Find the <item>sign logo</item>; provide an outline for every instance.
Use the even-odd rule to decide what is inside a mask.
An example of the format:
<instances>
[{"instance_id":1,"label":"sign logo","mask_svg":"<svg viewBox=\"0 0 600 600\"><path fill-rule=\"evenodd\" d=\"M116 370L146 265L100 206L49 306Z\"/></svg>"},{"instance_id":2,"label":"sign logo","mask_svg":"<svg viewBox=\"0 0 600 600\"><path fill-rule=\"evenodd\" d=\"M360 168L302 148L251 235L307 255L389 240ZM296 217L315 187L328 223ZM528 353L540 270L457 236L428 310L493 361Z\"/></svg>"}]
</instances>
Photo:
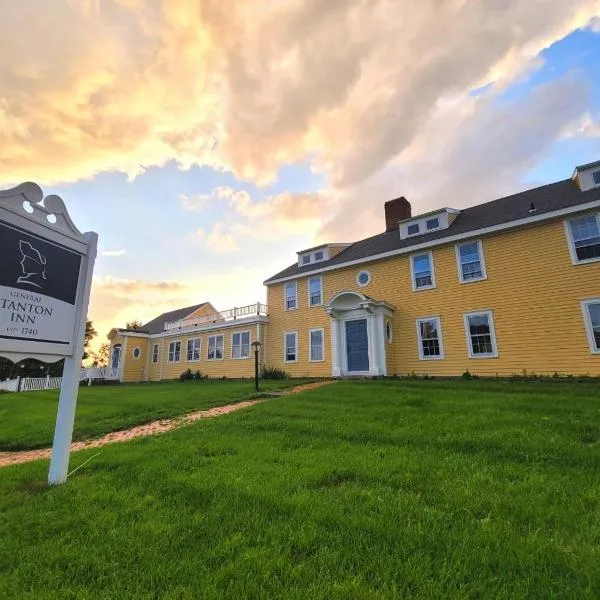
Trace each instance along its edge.
<instances>
[{"instance_id":1,"label":"sign logo","mask_svg":"<svg viewBox=\"0 0 600 600\"><path fill-rule=\"evenodd\" d=\"M30 243L24 240L19 240L19 247L21 258L20 263L22 274L17 278L17 283L27 284L42 289L43 281L47 279L46 270L47 259Z\"/></svg>"}]
</instances>

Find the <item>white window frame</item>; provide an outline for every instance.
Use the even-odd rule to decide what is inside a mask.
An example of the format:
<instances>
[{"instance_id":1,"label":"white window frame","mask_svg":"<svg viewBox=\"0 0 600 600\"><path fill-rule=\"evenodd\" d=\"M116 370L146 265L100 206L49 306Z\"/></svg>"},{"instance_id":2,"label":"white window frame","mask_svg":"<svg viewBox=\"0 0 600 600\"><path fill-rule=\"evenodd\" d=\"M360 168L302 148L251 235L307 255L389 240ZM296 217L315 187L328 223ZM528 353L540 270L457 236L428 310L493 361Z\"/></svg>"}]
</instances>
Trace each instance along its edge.
<instances>
[{"instance_id":1,"label":"white window frame","mask_svg":"<svg viewBox=\"0 0 600 600\"><path fill-rule=\"evenodd\" d=\"M298 284L297 279L293 281L289 281L284 283L284 310L287 311L298 310ZM294 285L295 289L295 306L292 308L288 308L287 303L287 289L288 285Z\"/></svg>"},{"instance_id":2,"label":"white window frame","mask_svg":"<svg viewBox=\"0 0 600 600\"><path fill-rule=\"evenodd\" d=\"M315 276L307 277L308 307L318 307L323 306L324 301L323 284L323 278L320 274ZM310 282L315 279L319 279L320 283L320 293L321 299L320 303L316 304L317 303L312 303L311 298Z\"/></svg>"},{"instance_id":3,"label":"white window frame","mask_svg":"<svg viewBox=\"0 0 600 600\"><path fill-rule=\"evenodd\" d=\"M201 353L202 341L201 337L197 337L193 338L188 338L186 345L186 362L199 362L201 359ZM198 343L198 358L193 358L189 359L189 345L191 341L193 343L197 341ZM192 357L194 352L194 346L192 346Z\"/></svg>"},{"instance_id":4,"label":"white window frame","mask_svg":"<svg viewBox=\"0 0 600 600\"><path fill-rule=\"evenodd\" d=\"M236 360L249 359L250 357L252 340L251 331L249 330L245 330L241 331L231 332L231 359ZM242 351L243 343L242 345L241 335L248 333L248 353L246 356L242 356ZM240 356L234 357L234 348L237 344L234 344L234 338L235 334L240 336L240 341L239 345L240 349Z\"/></svg>"},{"instance_id":5,"label":"white window frame","mask_svg":"<svg viewBox=\"0 0 600 600\"><path fill-rule=\"evenodd\" d=\"M421 317L416 319L417 341L418 343L419 359L424 361L433 360L444 360L444 351L443 340L440 316L429 316L427 317ZM435 320L438 337L437 336L440 352L439 356L424 356L421 333L421 323Z\"/></svg>"},{"instance_id":6,"label":"white window frame","mask_svg":"<svg viewBox=\"0 0 600 600\"><path fill-rule=\"evenodd\" d=\"M151 360L152 364L158 364L159 360L160 352L160 344L156 343L154 343L152 349L152 356Z\"/></svg>"},{"instance_id":7,"label":"white window frame","mask_svg":"<svg viewBox=\"0 0 600 600\"><path fill-rule=\"evenodd\" d=\"M224 360L225 352L224 338L224 334L216 334L208 336L207 343L207 361L215 361ZM216 350L218 346L215 339L220 337L222 338L222 355L220 358L216 356ZM215 340L215 358L209 358L210 346L210 340L214 338Z\"/></svg>"},{"instance_id":8,"label":"white window frame","mask_svg":"<svg viewBox=\"0 0 600 600\"><path fill-rule=\"evenodd\" d=\"M572 264L575 265L587 264L600 261L600 257L579 260L576 253L575 244L572 234L570 223L572 222L588 216L595 216L598 227L600 228L600 213L593 213L589 214L583 213L564 220L564 228L568 243Z\"/></svg>"},{"instance_id":9,"label":"white window frame","mask_svg":"<svg viewBox=\"0 0 600 600\"><path fill-rule=\"evenodd\" d=\"M460 283L472 283L487 280L487 273L483 249L483 245L481 239L476 240L468 240L460 242L455 245L455 253L456 257L458 274ZM481 266L482 276L478 278L464 279L460 253L460 247L467 244L471 244L476 243L478 247L479 261Z\"/></svg>"},{"instance_id":10,"label":"white window frame","mask_svg":"<svg viewBox=\"0 0 600 600\"><path fill-rule=\"evenodd\" d=\"M325 337L324 328L309 328L309 342L308 344L309 362L325 362ZM312 333L317 331L321 332L321 336L322 344L321 342L322 352L322 359L312 359Z\"/></svg>"},{"instance_id":11,"label":"white window frame","mask_svg":"<svg viewBox=\"0 0 600 600\"><path fill-rule=\"evenodd\" d=\"M589 298L581 301L581 305L588 342L591 353L600 355L600 346L596 347L595 339L594 337L592 325L591 316L589 312L588 306L592 304L600 304L600 298Z\"/></svg>"},{"instance_id":12,"label":"white window frame","mask_svg":"<svg viewBox=\"0 0 600 600\"><path fill-rule=\"evenodd\" d=\"M134 360L138 360L140 359L142 354L142 350L141 347L137 346L135 346L132 350L132 357ZM138 351L138 355L136 358L135 354L137 350Z\"/></svg>"},{"instance_id":13,"label":"white window frame","mask_svg":"<svg viewBox=\"0 0 600 600\"><path fill-rule=\"evenodd\" d=\"M464 324L467 344L468 357L474 359L498 358L498 348L496 336L495 327L492 310L487 309L485 310L480 310L463 313ZM490 335L492 344L492 352L483 354L473 354L472 343L468 318L487 314L490 331Z\"/></svg>"},{"instance_id":14,"label":"white window frame","mask_svg":"<svg viewBox=\"0 0 600 600\"><path fill-rule=\"evenodd\" d=\"M168 353L168 363L176 364L181 362L181 340L173 340L169 342ZM173 356L174 359L176 355L176 353L175 348L177 343L178 345L179 343L179 360L171 360L171 347L172 343L174 345Z\"/></svg>"},{"instance_id":15,"label":"white window frame","mask_svg":"<svg viewBox=\"0 0 600 600\"><path fill-rule=\"evenodd\" d=\"M284 361L286 363L298 363L298 330L293 330L291 331L284 331L283 355ZM295 338L295 360L287 360L287 336L293 334L294 334Z\"/></svg>"},{"instance_id":16,"label":"white window frame","mask_svg":"<svg viewBox=\"0 0 600 600\"><path fill-rule=\"evenodd\" d=\"M436 287L435 271L432 251L425 251L416 253L410 255L409 260L410 264L411 276L412 287L413 291L419 291L431 289L435 289ZM432 282L430 285L418 287L416 286L416 282L414 264L414 258L424 255L428 255L430 264L431 272L431 276Z\"/></svg>"}]
</instances>

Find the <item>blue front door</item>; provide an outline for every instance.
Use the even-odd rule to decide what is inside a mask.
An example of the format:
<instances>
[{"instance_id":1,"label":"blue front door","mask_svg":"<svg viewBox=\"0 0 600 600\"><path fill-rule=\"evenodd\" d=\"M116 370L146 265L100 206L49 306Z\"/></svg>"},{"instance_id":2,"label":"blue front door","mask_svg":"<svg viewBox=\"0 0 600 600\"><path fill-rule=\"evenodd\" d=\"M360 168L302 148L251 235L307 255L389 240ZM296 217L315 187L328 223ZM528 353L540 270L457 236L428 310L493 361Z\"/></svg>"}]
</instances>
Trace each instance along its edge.
<instances>
[{"instance_id":1,"label":"blue front door","mask_svg":"<svg viewBox=\"0 0 600 600\"><path fill-rule=\"evenodd\" d=\"M366 319L346 321L346 337L347 359L347 366L348 372L365 372L369 370L368 343L367 324Z\"/></svg>"}]
</instances>

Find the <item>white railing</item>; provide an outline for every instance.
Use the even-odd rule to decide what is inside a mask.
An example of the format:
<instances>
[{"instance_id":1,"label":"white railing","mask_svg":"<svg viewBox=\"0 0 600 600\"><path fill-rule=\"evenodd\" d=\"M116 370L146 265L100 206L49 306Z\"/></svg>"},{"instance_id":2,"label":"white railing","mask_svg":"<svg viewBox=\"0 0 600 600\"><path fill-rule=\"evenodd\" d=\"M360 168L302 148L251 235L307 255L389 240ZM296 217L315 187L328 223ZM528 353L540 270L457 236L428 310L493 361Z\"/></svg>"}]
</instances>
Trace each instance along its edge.
<instances>
[{"instance_id":1,"label":"white railing","mask_svg":"<svg viewBox=\"0 0 600 600\"><path fill-rule=\"evenodd\" d=\"M37 391L51 389L61 389L62 377L52 377L48 376L35 378L27 377L13 379L0 382L0 390L11 392ZM89 380L89 382L96 379L101 379L118 380L120 377L120 369L109 367L93 367L80 370L80 381Z\"/></svg>"},{"instance_id":2,"label":"white railing","mask_svg":"<svg viewBox=\"0 0 600 600\"><path fill-rule=\"evenodd\" d=\"M164 328L165 331L187 327L192 327L204 324L211 324L231 321L242 318L254 316L268 316L268 308L266 304L259 303L249 305L235 308L207 315L165 323Z\"/></svg>"},{"instance_id":3,"label":"white railing","mask_svg":"<svg viewBox=\"0 0 600 600\"><path fill-rule=\"evenodd\" d=\"M20 380L16 379L11 380L7 379L7 380L0 382L0 390L8 392L13 392L17 391L19 381Z\"/></svg>"}]
</instances>

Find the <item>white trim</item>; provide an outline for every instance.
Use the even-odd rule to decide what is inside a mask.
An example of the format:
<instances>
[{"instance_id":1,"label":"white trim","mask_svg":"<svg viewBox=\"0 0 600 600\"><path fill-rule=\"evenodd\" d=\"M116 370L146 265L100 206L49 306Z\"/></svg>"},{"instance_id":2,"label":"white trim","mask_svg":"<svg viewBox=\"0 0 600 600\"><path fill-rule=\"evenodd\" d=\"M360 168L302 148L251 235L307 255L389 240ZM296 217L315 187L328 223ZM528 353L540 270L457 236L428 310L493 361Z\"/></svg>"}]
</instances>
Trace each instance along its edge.
<instances>
[{"instance_id":1,"label":"white trim","mask_svg":"<svg viewBox=\"0 0 600 600\"><path fill-rule=\"evenodd\" d=\"M181 362L181 350L182 346L181 342L182 342L181 338L173 340L169 340L169 345L167 355L167 362L171 364L176 364ZM171 344L175 344L177 343L181 344L180 345L179 350L179 360L170 360L170 357L171 353L170 348ZM175 358L176 353L174 349L173 354Z\"/></svg>"},{"instance_id":2,"label":"white trim","mask_svg":"<svg viewBox=\"0 0 600 600\"><path fill-rule=\"evenodd\" d=\"M291 308L287 308L287 288L288 282L285 286L284 284L284 290L283 288L284 294L283 293L284 299L284 311L290 311L297 310L298 308L298 281L292 281L288 283L292 283L296 284L295 285L295 307Z\"/></svg>"},{"instance_id":3,"label":"white trim","mask_svg":"<svg viewBox=\"0 0 600 600\"><path fill-rule=\"evenodd\" d=\"M412 288L413 292L431 289L436 289L435 271L432 251L426 251L413 254L409 257L410 268L411 272L411 276ZM418 287L416 285L414 266L414 259L424 255L428 255L430 267L432 283L429 285Z\"/></svg>"},{"instance_id":4,"label":"white trim","mask_svg":"<svg viewBox=\"0 0 600 600\"><path fill-rule=\"evenodd\" d=\"M371 282L372 276L370 271L365 269L361 269L357 274L355 279L358 286L361 287L367 287ZM359 279L360 277L363 273L367 275L368 279L366 283L362 284L360 283Z\"/></svg>"},{"instance_id":5,"label":"white trim","mask_svg":"<svg viewBox=\"0 0 600 600\"><path fill-rule=\"evenodd\" d=\"M289 331L284 331L284 336L283 353L284 363L298 363L298 347L299 343L298 336L298 330L291 330ZM295 334L295 360L287 360L287 334Z\"/></svg>"},{"instance_id":6,"label":"white trim","mask_svg":"<svg viewBox=\"0 0 600 600\"><path fill-rule=\"evenodd\" d=\"M394 256L419 252L421 250L439 246L443 246L454 242L482 236L493 233L517 228L544 221L549 221L567 215L575 214L600 207L600 199L590 202L538 215L529 216L506 223L473 230L463 233L440 238L436 240L421 243L373 255L359 259L344 262L285 277L263 281L264 285L268 286L297 279L311 275L376 261Z\"/></svg>"},{"instance_id":7,"label":"white trim","mask_svg":"<svg viewBox=\"0 0 600 600\"><path fill-rule=\"evenodd\" d=\"M201 358L202 342L202 338L199 336L195 337L191 337L186 340L186 362L200 362ZM200 342L198 350L198 359L191 358L193 359L188 358L189 342L195 342L196 340ZM193 346L192 348L192 357L193 355Z\"/></svg>"},{"instance_id":8,"label":"white trim","mask_svg":"<svg viewBox=\"0 0 600 600\"><path fill-rule=\"evenodd\" d=\"M308 306L309 308L318 307L323 307L324 303L323 278L321 274L316 276L311 276L307 278L307 292ZM310 281L313 279L320 279L320 288L321 302L318 304L311 304L311 300Z\"/></svg>"},{"instance_id":9,"label":"white trim","mask_svg":"<svg viewBox=\"0 0 600 600\"><path fill-rule=\"evenodd\" d=\"M472 312L463 313L464 324L467 343L468 356L473 359L490 358L498 358L498 348L497 344L493 314L492 310L486 309L487 310L470 311ZM485 314L488 318L488 321L492 346L492 353L480 354L474 354L472 348L472 343L468 319L469 317L480 316Z\"/></svg>"},{"instance_id":10,"label":"white trim","mask_svg":"<svg viewBox=\"0 0 600 600\"><path fill-rule=\"evenodd\" d=\"M225 346L224 341L225 337L224 334L214 334L207 337L207 361L215 361L224 360L225 354ZM210 346L210 338L216 338L220 337L223 339L222 346L222 355L220 358L216 357L217 351L218 346L215 339L215 358L209 358Z\"/></svg>"},{"instance_id":11,"label":"white trim","mask_svg":"<svg viewBox=\"0 0 600 600\"><path fill-rule=\"evenodd\" d=\"M567 239L572 265L579 265L592 263L600 261L600 257L588 259L580 260L577 257L575 246L570 225L571 222L580 218L584 218L587 216L595 216L598 227L600 228L600 213L591 213L587 214L581 214L574 218L566 219L564 221L564 227Z\"/></svg>"},{"instance_id":12,"label":"white trim","mask_svg":"<svg viewBox=\"0 0 600 600\"><path fill-rule=\"evenodd\" d=\"M151 364L157 364L159 363L160 355L160 344L156 343L153 343L152 347L151 358ZM156 354L156 360L154 360L154 349L156 348L159 350Z\"/></svg>"},{"instance_id":13,"label":"white trim","mask_svg":"<svg viewBox=\"0 0 600 600\"><path fill-rule=\"evenodd\" d=\"M138 360L140 359L142 355L142 351L141 347L137 346L135 346L132 350L132 351L131 355L133 360ZM135 354L136 350L139 351L138 355L136 358Z\"/></svg>"},{"instance_id":14,"label":"white trim","mask_svg":"<svg viewBox=\"0 0 600 600\"><path fill-rule=\"evenodd\" d=\"M427 317L421 317L416 319L417 338L419 357L419 359L424 361L433 360L442 360L445 358L444 354L443 337L442 333L441 320L440 316L429 316ZM420 324L429 321L436 321L437 338L440 350L440 354L436 356L425 356L423 352Z\"/></svg>"},{"instance_id":15,"label":"white trim","mask_svg":"<svg viewBox=\"0 0 600 600\"><path fill-rule=\"evenodd\" d=\"M117 330L117 335L119 335L123 337L132 337L145 338L149 337L149 333L136 333L125 331L121 331Z\"/></svg>"},{"instance_id":16,"label":"white trim","mask_svg":"<svg viewBox=\"0 0 600 600\"><path fill-rule=\"evenodd\" d=\"M156 339L174 337L179 337L187 335L193 335L203 333L207 333L214 330L226 329L248 325L263 323L269 323L269 318L263 315L256 317L256 316L229 321L212 323L208 325L194 326L171 330L149 335L149 339Z\"/></svg>"},{"instance_id":17,"label":"white trim","mask_svg":"<svg viewBox=\"0 0 600 600\"><path fill-rule=\"evenodd\" d=\"M244 330L240 331L231 332L231 360L243 360L251 358L251 352L252 336L250 330ZM248 343L248 355L244 356L234 357L233 354L234 343L233 342L233 336L239 334L240 336L244 333L248 333L249 342ZM240 355L241 353L241 348L242 344L240 339Z\"/></svg>"},{"instance_id":18,"label":"white trim","mask_svg":"<svg viewBox=\"0 0 600 600\"><path fill-rule=\"evenodd\" d=\"M308 351L308 356L309 362L316 363L325 362L325 341L324 328L309 328ZM320 331L322 340L322 359L312 359L312 332L317 332L315 331Z\"/></svg>"},{"instance_id":19,"label":"white trim","mask_svg":"<svg viewBox=\"0 0 600 600\"><path fill-rule=\"evenodd\" d=\"M481 239L471 240L460 242L455 245L455 253L456 257L458 274L460 283L471 283L483 281L487 279L487 273L483 249L483 245ZM460 246L471 243L476 243L478 247L479 260L482 272L482 276L477 278L473 278L465 280L463 274L460 253Z\"/></svg>"},{"instance_id":20,"label":"white trim","mask_svg":"<svg viewBox=\"0 0 600 600\"><path fill-rule=\"evenodd\" d=\"M581 306L583 314L584 322L589 346L591 354L600 354L600 347L596 347L596 345L593 331L592 326L591 318L588 307L592 304L600 304L600 298L591 298L589 299L585 299L581 301Z\"/></svg>"}]
</instances>

